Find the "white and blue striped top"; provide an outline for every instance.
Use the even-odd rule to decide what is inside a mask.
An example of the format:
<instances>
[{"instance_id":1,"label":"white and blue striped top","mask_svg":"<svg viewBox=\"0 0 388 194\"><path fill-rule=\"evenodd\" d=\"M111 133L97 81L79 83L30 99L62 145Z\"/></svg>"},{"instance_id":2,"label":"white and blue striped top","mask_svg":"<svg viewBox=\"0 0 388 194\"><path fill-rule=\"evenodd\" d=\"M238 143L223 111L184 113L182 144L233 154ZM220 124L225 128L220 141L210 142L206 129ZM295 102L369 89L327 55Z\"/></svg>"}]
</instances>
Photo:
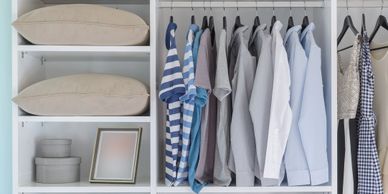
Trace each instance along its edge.
<instances>
[{"instance_id":1,"label":"white and blue striped top","mask_svg":"<svg viewBox=\"0 0 388 194\"><path fill-rule=\"evenodd\" d=\"M196 88L194 84L194 72L193 49L193 43L195 34L199 29L198 25L192 24L189 29L187 35L187 40L185 48L184 60L183 71L183 76L186 90L186 94L179 99L183 102L183 122L181 134L181 140L182 146L180 158L178 171L177 178L175 185L178 185L182 183L187 181L188 177L188 160L190 145L190 135L192 123L196 93Z\"/></svg>"},{"instance_id":2,"label":"white and blue striped top","mask_svg":"<svg viewBox=\"0 0 388 194\"><path fill-rule=\"evenodd\" d=\"M177 53L175 38L175 33L177 26L175 23L171 22L168 26L166 34L166 46L168 50L168 53L165 66L164 67L163 76L161 81L160 90L159 96L162 101L166 103L167 108L166 125L166 147L165 153L166 157L165 170L165 181L166 185L170 186L174 184L176 180L177 176L177 169L179 158L179 143L181 127L181 121L182 117L181 112L182 104L179 98L185 94L185 85L184 85L182 72Z\"/></svg>"}]
</instances>

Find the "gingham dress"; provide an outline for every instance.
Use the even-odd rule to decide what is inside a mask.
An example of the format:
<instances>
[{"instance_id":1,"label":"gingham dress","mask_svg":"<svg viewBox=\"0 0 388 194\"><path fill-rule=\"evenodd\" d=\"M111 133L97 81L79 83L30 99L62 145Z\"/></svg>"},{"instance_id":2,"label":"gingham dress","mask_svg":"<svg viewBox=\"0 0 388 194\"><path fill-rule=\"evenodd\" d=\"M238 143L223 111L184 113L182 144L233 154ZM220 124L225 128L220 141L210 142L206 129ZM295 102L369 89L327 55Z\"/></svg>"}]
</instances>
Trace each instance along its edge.
<instances>
[{"instance_id":1,"label":"gingham dress","mask_svg":"<svg viewBox=\"0 0 388 194\"><path fill-rule=\"evenodd\" d=\"M358 111L358 119L359 141L357 161L358 165L358 194L383 194L380 167L375 138L375 130L376 118L373 109L374 87L374 78L371 63L369 43L369 39L365 30L363 33L362 40L360 62L359 69L360 67L360 99Z\"/></svg>"}]
</instances>

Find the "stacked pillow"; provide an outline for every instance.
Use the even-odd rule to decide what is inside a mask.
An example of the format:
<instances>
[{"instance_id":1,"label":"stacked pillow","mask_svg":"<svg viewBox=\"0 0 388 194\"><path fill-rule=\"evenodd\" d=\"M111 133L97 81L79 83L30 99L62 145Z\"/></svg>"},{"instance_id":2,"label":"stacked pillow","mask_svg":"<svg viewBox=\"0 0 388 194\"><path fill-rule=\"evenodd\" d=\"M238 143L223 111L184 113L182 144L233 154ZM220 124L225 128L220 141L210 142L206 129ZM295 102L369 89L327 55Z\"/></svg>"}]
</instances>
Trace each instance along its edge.
<instances>
[{"instance_id":1,"label":"stacked pillow","mask_svg":"<svg viewBox=\"0 0 388 194\"><path fill-rule=\"evenodd\" d=\"M34 84L26 88L17 96L12 100L22 109L30 114L52 116L109 116L132 115L138 115L143 113L148 109L149 101L149 95L147 87L140 82L134 79L122 76L118 76L105 74L79 74L74 75L59 77L42 81Z\"/></svg>"},{"instance_id":2,"label":"stacked pillow","mask_svg":"<svg viewBox=\"0 0 388 194\"><path fill-rule=\"evenodd\" d=\"M149 38L149 27L142 18L133 13L108 7L98 5L80 4L68 4L64 5L50 6L34 10L18 18L13 24L16 30L25 38L33 44L50 45L109 45L113 46L124 45L143 45L147 43Z\"/></svg>"}]
</instances>

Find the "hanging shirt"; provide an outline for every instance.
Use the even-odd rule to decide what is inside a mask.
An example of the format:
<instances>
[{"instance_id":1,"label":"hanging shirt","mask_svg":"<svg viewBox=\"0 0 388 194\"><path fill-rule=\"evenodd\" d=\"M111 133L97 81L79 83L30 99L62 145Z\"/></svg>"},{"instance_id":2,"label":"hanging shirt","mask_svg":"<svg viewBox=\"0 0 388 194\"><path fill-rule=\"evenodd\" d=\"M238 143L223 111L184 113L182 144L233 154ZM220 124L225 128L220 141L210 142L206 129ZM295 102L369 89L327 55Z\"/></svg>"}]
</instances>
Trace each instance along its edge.
<instances>
[{"instance_id":1,"label":"hanging shirt","mask_svg":"<svg viewBox=\"0 0 388 194\"><path fill-rule=\"evenodd\" d=\"M233 110L231 120L230 134L231 138L231 147L233 154L233 160L235 165L235 169L231 169L236 173L236 186L254 186L255 175L256 157L254 157L256 153L253 126L249 110L249 104L256 67L256 59L250 53L246 44L244 34L248 29L247 25L236 29L231 38L230 47L232 48L230 54L231 61L235 61L234 67L232 79L231 83L232 87L232 104Z\"/></svg>"},{"instance_id":2,"label":"hanging shirt","mask_svg":"<svg viewBox=\"0 0 388 194\"><path fill-rule=\"evenodd\" d=\"M291 91L290 104L292 112L292 123L284 158L286 173L287 171L287 181L289 186L306 185L310 185L310 175L304 149L301 138L301 132L299 128L299 124L300 112L303 101L302 96L305 82L307 63L307 58L304 50L300 42L299 36L301 29L301 25L296 25L287 30L285 38L285 46L288 56L288 61L290 66L291 78Z\"/></svg>"},{"instance_id":3,"label":"hanging shirt","mask_svg":"<svg viewBox=\"0 0 388 194\"><path fill-rule=\"evenodd\" d=\"M374 76L371 64L369 41L366 31L363 31L362 35L361 54L361 61L359 66L360 70L360 76L361 80L360 85L360 89L361 93L358 113L358 121L359 139L358 156L357 160L358 166L358 193L363 194L382 194L383 192L380 167L377 150L375 136L375 126L376 118L373 110L374 88Z\"/></svg>"},{"instance_id":4,"label":"hanging shirt","mask_svg":"<svg viewBox=\"0 0 388 194\"><path fill-rule=\"evenodd\" d=\"M189 162L188 160L189 173L188 178L190 186L194 193L199 193L201 189L205 186L195 179L195 175L198 163L200 148L201 133L200 132L201 115L203 107L204 107L207 101L208 94L205 89L196 88L196 92L197 94L195 98L194 109L192 121L191 133L190 138L191 144L189 152ZM196 32L194 41L193 50L194 72L195 77L195 70L197 59L199 46L200 42L200 38L202 34L202 29Z\"/></svg>"},{"instance_id":5,"label":"hanging shirt","mask_svg":"<svg viewBox=\"0 0 388 194\"><path fill-rule=\"evenodd\" d=\"M196 179L204 184L212 182L213 178L214 168L214 156L215 152L216 132L216 98L211 92L214 85L215 75L216 55L216 50L215 41L212 45L210 30L206 29L203 33L201 37L200 47L199 47L197 64L195 78L195 85L201 89L199 90L205 90L208 94L208 102L203 110L202 118L201 123L201 138L200 155L198 164L196 172Z\"/></svg>"},{"instance_id":6,"label":"hanging shirt","mask_svg":"<svg viewBox=\"0 0 388 194\"><path fill-rule=\"evenodd\" d=\"M254 80L252 92L249 105L249 109L254 128L254 132L256 151L258 173L255 174L260 180L262 186L280 185L281 181L280 179L265 179L263 176L264 172L268 135L269 121L271 104L273 81L273 63L271 46L272 48L272 39L271 35L265 32L266 26L261 24L253 33L249 46L251 53L256 53L258 57L256 74Z\"/></svg>"},{"instance_id":7,"label":"hanging shirt","mask_svg":"<svg viewBox=\"0 0 388 194\"><path fill-rule=\"evenodd\" d=\"M177 26L175 23L169 23L166 34L166 45L168 52L165 66L164 67L163 76L161 81L160 90L159 96L162 101L166 103L167 110L166 115L166 145L165 156L166 154L165 163L165 181L166 185L170 186L174 184L177 176L177 168L179 148L179 138L181 122L181 103L179 99L181 96L185 94L185 86L183 80L182 71L180 66L179 59L177 53L175 38L175 33Z\"/></svg>"},{"instance_id":8,"label":"hanging shirt","mask_svg":"<svg viewBox=\"0 0 388 194\"><path fill-rule=\"evenodd\" d=\"M274 73L273 81L273 85L271 106L269 128L267 146L265 163L264 174L264 178L280 179L283 158L291 126L292 114L289 102L290 100L290 73L286 50L285 50L280 32L282 25L279 21L276 21L273 26L272 31L272 53Z\"/></svg>"},{"instance_id":9,"label":"hanging shirt","mask_svg":"<svg viewBox=\"0 0 388 194\"><path fill-rule=\"evenodd\" d=\"M388 66L387 49L380 49L372 51L371 55L373 70L375 77L375 87L374 106L374 110L376 114L377 120L377 142L381 168L382 172L382 179L385 192L388 191L388 141L387 143L388 137L388 90L387 92L388 84ZM379 48L387 45L385 44L372 42L371 47L374 48Z\"/></svg>"},{"instance_id":10,"label":"hanging shirt","mask_svg":"<svg viewBox=\"0 0 388 194\"><path fill-rule=\"evenodd\" d=\"M228 74L227 51L227 43L226 30L222 28L220 35L220 39L217 58L217 63L215 85L213 91L214 94L217 98L217 127L215 155L214 166L214 185L229 186L231 182L231 173L227 165L229 156L230 142L230 119L231 115L230 98L226 98L231 94L231 89L230 82Z\"/></svg>"},{"instance_id":11,"label":"hanging shirt","mask_svg":"<svg viewBox=\"0 0 388 194\"><path fill-rule=\"evenodd\" d=\"M314 38L313 31L315 27L314 23L310 23L304 30L301 35L301 42L307 57L308 58L305 82L303 94L303 103L302 103L299 121L299 127L310 173L311 185L319 185L329 181L329 172L327 150L327 123L322 76L321 67L321 50L316 43Z\"/></svg>"},{"instance_id":12,"label":"hanging shirt","mask_svg":"<svg viewBox=\"0 0 388 194\"><path fill-rule=\"evenodd\" d=\"M194 37L199 28L196 24L192 24L189 29L187 36L187 42L186 44L184 58L183 75L186 91L185 95L181 96L180 100L182 101L183 105L183 115L181 137L182 146L177 177L175 185L179 185L183 182L187 181L188 175L188 161L190 146L190 136L192 123L192 119L194 111L194 107L196 94L196 88L194 84L194 69L193 54L192 52Z\"/></svg>"}]
</instances>

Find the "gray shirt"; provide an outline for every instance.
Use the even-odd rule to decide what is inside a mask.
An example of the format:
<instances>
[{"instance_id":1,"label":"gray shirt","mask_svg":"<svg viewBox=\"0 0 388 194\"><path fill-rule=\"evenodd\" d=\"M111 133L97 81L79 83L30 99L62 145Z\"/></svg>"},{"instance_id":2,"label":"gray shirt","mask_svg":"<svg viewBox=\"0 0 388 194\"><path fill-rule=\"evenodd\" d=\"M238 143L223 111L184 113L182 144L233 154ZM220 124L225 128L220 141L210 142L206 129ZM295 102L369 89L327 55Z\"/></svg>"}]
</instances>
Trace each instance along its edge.
<instances>
[{"instance_id":1,"label":"gray shirt","mask_svg":"<svg viewBox=\"0 0 388 194\"><path fill-rule=\"evenodd\" d=\"M227 51L227 42L226 31L227 30L223 29L220 34L220 41L218 50L217 63L215 85L213 92L217 99L217 127L215 155L214 166L214 184L224 186L229 186L231 182L231 173L229 169L227 164L230 150L230 121L231 113L230 100L229 96L231 92L231 87L229 78L228 74Z\"/></svg>"},{"instance_id":2,"label":"gray shirt","mask_svg":"<svg viewBox=\"0 0 388 194\"><path fill-rule=\"evenodd\" d=\"M253 126L249 110L249 103L252 89L256 66L256 59L251 55L245 42L244 32L248 29L247 25L236 29L231 38L231 42L229 47L231 52L229 53L230 65L233 69L233 75L231 83L232 87L232 104L233 110L231 120L231 128L230 132L231 140L231 149L233 154L232 161L235 164L231 166L236 175L236 186L254 186L254 180L255 174L254 172L256 160L254 156L256 152Z\"/></svg>"},{"instance_id":3,"label":"gray shirt","mask_svg":"<svg viewBox=\"0 0 388 194\"><path fill-rule=\"evenodd\" d=\"M205 88L209 93L208 103L203 110L202 114L201 125L201 134L200 153L198 165L196 172L196 179L202 183L209 183L213 181L214 161L216 136L217 104L217 100L211 91L214 86L215 80L215 72L217 51L216 50L216 45L215 40L212 45L210 30L206 29L203 33L201 37L200 48L199 46L197 66L195 76L196 82L196 86L199 87Z\"/></svg>"}]
</instances>

